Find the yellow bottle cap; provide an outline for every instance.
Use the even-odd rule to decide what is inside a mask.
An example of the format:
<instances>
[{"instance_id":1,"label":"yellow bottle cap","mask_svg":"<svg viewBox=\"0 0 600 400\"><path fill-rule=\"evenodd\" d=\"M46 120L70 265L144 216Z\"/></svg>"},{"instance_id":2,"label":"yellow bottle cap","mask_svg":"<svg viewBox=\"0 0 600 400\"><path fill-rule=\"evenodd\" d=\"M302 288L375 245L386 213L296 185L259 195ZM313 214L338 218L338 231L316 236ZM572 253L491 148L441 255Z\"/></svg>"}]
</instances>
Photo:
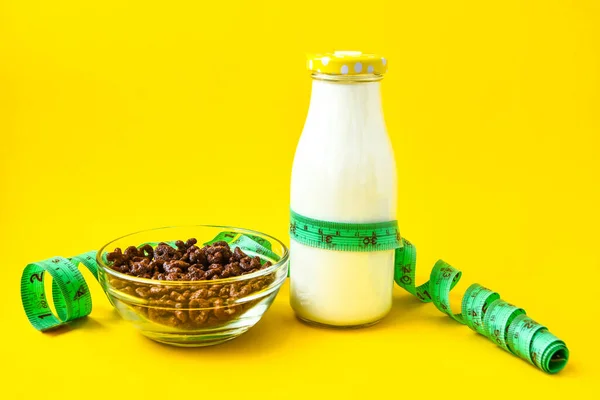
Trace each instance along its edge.
<instances>
[{"instance_id":1,"label":"yellow bottle cap","mask_svg":"<svg viewBox=\"0 0 600 400\"><path fill-rule=\"evenodd\" d=\"M314 54L307 55L307 66L308 70L314 73L319 73L335 75L382 75L387 72L387 60L383 57L373 54L368 54L357 51L336 51L332 53Z\"/></svg>"}]
</instances>

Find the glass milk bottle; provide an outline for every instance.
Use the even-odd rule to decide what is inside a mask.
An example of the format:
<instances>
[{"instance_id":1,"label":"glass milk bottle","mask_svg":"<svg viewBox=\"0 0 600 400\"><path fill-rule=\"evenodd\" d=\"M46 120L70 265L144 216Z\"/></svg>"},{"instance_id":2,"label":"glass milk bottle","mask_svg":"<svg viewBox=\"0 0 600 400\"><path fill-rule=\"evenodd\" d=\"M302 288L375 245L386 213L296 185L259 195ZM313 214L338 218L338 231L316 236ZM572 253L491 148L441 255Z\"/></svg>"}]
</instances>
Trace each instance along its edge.
<instances>
[{"instance_id":1,"label":"glass milk bottle","mask_svg":"<svg viewBox=\"0 0 600 400\"><path fill-rule=\"evenodd\" d=\"M316 220L353 225L396 221L397 189L395 159L384 121L381 101L380 84L388 65L384 57L358 52L336 52L308 57L308 68L312 75L312 91L309 109L304 128L296 150L292 172L291 195L291 213L302 216L304 221ZM391 309L394 269L394 250L376 251L341 251L324 249L301 243L293 237L302 227L293 219L290 249L291 306L300 319L313 324L343 327L354 327L371 325L382 319ZM333 237L324 235L319 227L320 241L326 244ZM320 222L315 222L314 229L318 228Z\"/></svg>"}]
</instances>

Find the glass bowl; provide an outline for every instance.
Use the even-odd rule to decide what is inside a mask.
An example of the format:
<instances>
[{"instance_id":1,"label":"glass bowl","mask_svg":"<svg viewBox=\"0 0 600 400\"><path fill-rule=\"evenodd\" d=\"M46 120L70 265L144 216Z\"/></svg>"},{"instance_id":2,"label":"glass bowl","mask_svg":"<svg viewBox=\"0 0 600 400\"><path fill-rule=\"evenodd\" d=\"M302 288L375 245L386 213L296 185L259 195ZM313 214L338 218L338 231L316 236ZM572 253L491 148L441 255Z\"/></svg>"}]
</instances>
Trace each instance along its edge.
<instances>
[{"instance_id":1,"label":"glass bowl","mask_svg":"<svg viewBox=\"0 0 600 400\"><path fill-rule=\"evenodd\" d=\"M287 276L288 266L288 250L282 242L275 238L259 232L232 227L199 225L193 226L169 227L143 231L124 236L106 244L97 252L98 278L111 303L125 320L130 321L145 336L158 342L172 345L190 347L215 345L238 337L257 323L270 306ZM107 254L118 248L124 250L130 246L140 247L148 243L154 248L162 241L174 247L175 240L185 241L190 238L197 238L197 246L201 248L205 243L223 240L228 241L232 252L237 246L250 257L259 257L262 265L269 260L273 265L245 275L222 279L187 281L176 281L148 279L121 273L111 268L112 262L108 261Z\"/></svg>"}]
</instances>

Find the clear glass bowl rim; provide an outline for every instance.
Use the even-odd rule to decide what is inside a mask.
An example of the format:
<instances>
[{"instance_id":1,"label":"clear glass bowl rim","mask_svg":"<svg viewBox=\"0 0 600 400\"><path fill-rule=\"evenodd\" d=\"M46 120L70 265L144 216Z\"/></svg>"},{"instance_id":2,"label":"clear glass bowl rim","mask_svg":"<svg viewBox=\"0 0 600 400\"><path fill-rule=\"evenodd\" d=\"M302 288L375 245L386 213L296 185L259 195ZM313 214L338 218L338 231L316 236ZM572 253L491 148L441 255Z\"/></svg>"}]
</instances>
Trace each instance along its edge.
<instances>
[{"instance_id":1,"label":"clear glass bowl rim","mask_svg":"<svg viewBox=\"0 0 600 400\"><path fill-rule=\"evenodd\" d=\"M212 285L227 284L246 281L255 278L270 274L280 269L287 264L289 256L289 248L278 239L268 234L253 230L229 226L211 225L200 225L187 225L167 226L156 228L142 230L127 234L112 240L100 248L96 255L96 261L99 267L106 273L127 281L150 285L175 286L191 286ZM106 249L117 241L124 239L128 237L143 233L180 228L213 228L232 231L237 233L261 236L266 237L282 246L283 250L283 254L278 262L267 268L253 273L229 278L210 280L186 281L170 281L136 277L121 273L112 269L104 263L101 256Z\"/></svg>"}]
</instances>

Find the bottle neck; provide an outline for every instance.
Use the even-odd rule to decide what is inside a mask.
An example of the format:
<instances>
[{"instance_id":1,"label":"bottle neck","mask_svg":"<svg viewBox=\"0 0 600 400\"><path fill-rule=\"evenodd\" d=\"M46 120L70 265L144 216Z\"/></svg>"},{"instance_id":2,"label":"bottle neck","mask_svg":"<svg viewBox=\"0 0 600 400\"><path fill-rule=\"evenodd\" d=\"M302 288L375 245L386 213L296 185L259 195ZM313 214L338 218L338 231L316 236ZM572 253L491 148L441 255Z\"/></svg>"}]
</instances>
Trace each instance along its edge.
<instances>
[{"instance_id":1,"label":"bottle neck","mask_svg":"<svg viewBox=\"0 0 600 400\"><path fill-rule=\"evenodd\" d=\"M385 131L379 81L361 82L344 82L313 79L312 90L307 122L312 122L322 125L352 125L360 131L374 134L379 131Z\"/></svg>"}]
</instances>

